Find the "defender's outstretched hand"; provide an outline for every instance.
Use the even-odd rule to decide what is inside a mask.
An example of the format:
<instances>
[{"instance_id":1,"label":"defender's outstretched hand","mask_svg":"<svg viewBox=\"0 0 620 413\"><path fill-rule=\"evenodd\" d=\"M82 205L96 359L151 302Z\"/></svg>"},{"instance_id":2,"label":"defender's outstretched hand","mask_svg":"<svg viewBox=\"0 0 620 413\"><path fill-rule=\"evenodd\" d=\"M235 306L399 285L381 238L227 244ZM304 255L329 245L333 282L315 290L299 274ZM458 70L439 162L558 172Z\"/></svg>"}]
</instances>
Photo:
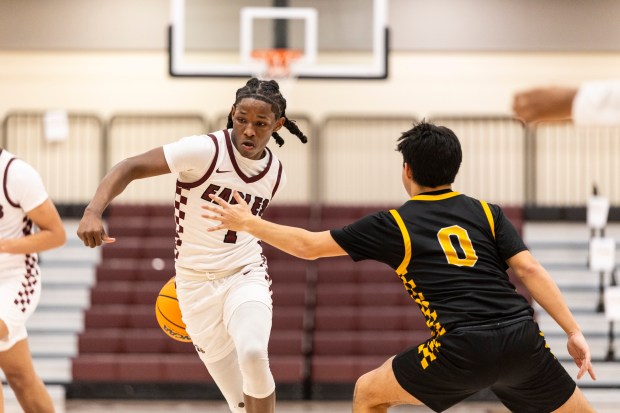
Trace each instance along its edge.
<instances>
[{"instance_id":1,"label":"defender's outstretched hand","mask_svg":"<svg viewBox=\"0 0 620 413\"><path fill-rule=\"evenodd\" d=\"M211 212L201 215L202 217L221 222L216 226L208 228L208 231L216 231L222 229L226 229L236 231L247 231L249 222L254 219L260 219L252 214L249 206L245 200L241 197L237 191L233 191L233 196L237 204L231 204L214 194L210 194L209 197L218 204L207 204L202 206L202 208Z\"/></svg>"}]
</instances>

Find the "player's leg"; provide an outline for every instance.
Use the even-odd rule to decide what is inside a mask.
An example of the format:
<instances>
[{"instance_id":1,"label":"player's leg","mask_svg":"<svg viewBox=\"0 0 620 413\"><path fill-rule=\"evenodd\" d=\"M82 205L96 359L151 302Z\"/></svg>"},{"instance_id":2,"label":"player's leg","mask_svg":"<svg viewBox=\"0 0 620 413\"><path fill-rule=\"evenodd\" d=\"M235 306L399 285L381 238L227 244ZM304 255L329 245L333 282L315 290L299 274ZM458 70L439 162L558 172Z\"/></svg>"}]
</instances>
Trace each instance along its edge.
<instances>
[{"instance_id":1,"label":"player's leg","mask_svg":"<svg viewBox=\"0 0 620 413\"><path fill-rule=\"evenodd\" d=\"M401 387L394 375L392 367L392 361L394 357L390 357L382 366L363 375L356 381L353 402L353 413L385 413L389 407L397 405L406 404L420 405L422 403Z\"/></svg>"},{"instance_id":2,"label":"player's leg","mask_svg":"<svg viewBox=\"0 0 620 413\"><path fill-rule=\"evenodd\" d=\"M228 325L228 331L235 343L236 352L239 359L239 364L243 380L243 390L247 413L264 413L275 412L275 383L269 367L268 345L272 321L272 309L263 302L251 301L238 305L230 318Z\"/></svg>"},{"instance_id":3,"label":"player's leg","mask_svg":"<svg viewBox=\"0 0 620 413\"><path fill-rule=\"evenodd\" d=\"M243 391L243 380L239 366L236 352L234 349L227 357L215 362L206 362L204 363L208 371L225 398L232 413L237 413L246 412Z\"/></svg>"},{"instance_id":4,"label":"player's leg","mask_svg":"<svg viewBox=\"0 0 620 413\"><path fill-rule=\"evenodd\" d=\"M595 411L585 397L581 391L577 386L574 392L570 398L558 409L553 412L555 413L594 413Z\"/></svg>"},{"instance_id":5,"label":"player's leg","mask_svg":"<svg viewBox=\"0 0 620 413\"><path fill-rule=\"evenodd\" d=\"M502 335L502 340L499 347L503 349L504 354L497 364L501 366L499 378L491 389L505 406L512 411L548 411L564 413L586 413L594 411L574 381L546 344L544 337L535 322L530 320L515 324L495 331Z\"/></svg>"},{"instance_id":6,"label":"player's leg","mask_svg":"<svg viewBox=\"0 0 620 413\"><path fill-rule=\"evenodd\" d=\"M42 381L35 372L27 339L19 341L9 349L0 353L0 367L3 371L6 377L8 383L11 387L24 411L36 413L54 413L53 402Z\"/></svg>"},{"instance_id":7,"label":"player's leg","mask_svg":"<svg viewBox=\"0 0 620 413\"><path fill-rule=\"evenodd\" d=\"M231 412L236 413L245 412L242 387L243 383L233 342L226 329L222 319L223 307L225 300L227 279L208 281L187 277L185 273L177 269L176 280L176 287L179 304L187 330L201 360L204 364L229 405Z\"/></svg>"}]
</instances>

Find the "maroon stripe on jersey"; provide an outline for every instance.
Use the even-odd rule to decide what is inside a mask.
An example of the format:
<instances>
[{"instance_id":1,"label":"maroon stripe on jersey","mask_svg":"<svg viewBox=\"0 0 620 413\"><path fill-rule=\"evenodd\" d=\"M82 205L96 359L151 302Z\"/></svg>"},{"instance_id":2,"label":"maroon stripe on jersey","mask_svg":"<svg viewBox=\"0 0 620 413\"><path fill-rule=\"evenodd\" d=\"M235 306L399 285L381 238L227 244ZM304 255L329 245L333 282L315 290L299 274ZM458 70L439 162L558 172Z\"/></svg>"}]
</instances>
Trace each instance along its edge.
<instances>
[{"instance_id":1,"label":"maroon stripe on jersey","mask_svg":"<svg viewBox=\"0 0 620 413\"><path fill-rule=\"evenodd\" d=\"M3 188L5 196L10 205L16 208L18 208L21 206L17 203L13 202L10 198L8 194L7 185L7 179L9 167L13 161L14 161L18 158L11 158L8 162L4 172Z\"/></svg>"},{"instance_id":2,"label":"maroon stripe on jersey","mask_svg":"<svg viewBox=\"0 0 620 413\"><path fill-rule=\"evenodd\" d=\"M210 134L208 136L213 140L215 147L215 155L213 160L209 168L205 174L198 181L187 183L189 182L182 182L177 179L177 186L182 188L189 189L194 188L199 186L207 180L210 176L215 168L218 159L219 151L219 147L217 139L214 135Z\"/></svg>"},{"instance_id":3,"label":"maroon stripe on jersey","mask_svg":"<svg viewBox=\"0 0 620 413\"><path fill-rule=\"evenodd\" d=\"M252 177L249 177L244 174L239 167L235 158L232 142L231 138L228 132L228 130L224 130L228 152L231 162L236 172L241 179L246 183L251 183L255 182L259 180L266 175L271 165L273 157L271 152L268 148L264 148L267 150L269 158L268 162L264 170L257 175Z\"/></svg>"},{"instance_id":4,"label":"maroon stripe on jersey","mask_svg":"<svg viewBox=\"0 0 620 413\"><path fill-rule=\"evenodd\" d=\"M272 198L274 197L277 190L278 190L281 179L282 172L283 168L282 164L279 160L279 167L276 182L273 189L272 194Z\"/></svg>"}]
</instances>

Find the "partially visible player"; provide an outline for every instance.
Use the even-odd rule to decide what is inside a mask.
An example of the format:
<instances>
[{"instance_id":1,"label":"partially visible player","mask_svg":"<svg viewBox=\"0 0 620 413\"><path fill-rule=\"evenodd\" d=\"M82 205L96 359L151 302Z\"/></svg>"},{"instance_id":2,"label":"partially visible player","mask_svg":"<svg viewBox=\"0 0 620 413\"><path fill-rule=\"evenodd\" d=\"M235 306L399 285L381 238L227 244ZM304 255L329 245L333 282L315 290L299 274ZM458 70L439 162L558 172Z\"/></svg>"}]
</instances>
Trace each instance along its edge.
<instances>
[{"instance_id":1,"label":"partially visible player","mask_svg":"<svg viewBox=\"0 0 620 413\"><path fill-rule=\"evenodd\" d=\"M175 209L177 236L175 245L177 294L186 329L201 359L225 397L232 412L269 413L275 410L275 384L270 369L267 349L272 320L272 303L267 263L258 240L249 234L230 231L206 232L201 207L211 193L231 201L233 191L241 193L254 215L261 216L286 179L280 161L267 147L272 135L279 145L284 142L277 132L283 126L305 143L307 139L295 124L286 117L286 102L276 81L264 81L253 78L238 90L229 115L227 129L200 136L192 136L124 160L111 169L102 181L85 211L78 229L78 235L88 247L94 247L114 240L105 233L101 215L109 204L132 180L170 173L177 174Z\"/></svg>"},{"instance_id":2,"label":"partially visible player","mask_svg":"<svg viewBox=\"0 0 620 413\"><path fill-rule=\"evenodd\" d=\"M0 193L0 367L25 412L54 412L52 400L34 369L28 343L25 323L35 310L41 296L41 276L38 264L37 252L59 247L65 243L66 237L62 221L54 205L50 200L38 173L28 164L0 147L0 179L2 186ZM3 412L2 391L0 387L0 412Z\"/></svg>"},{"instance_id":3,"label":"partially visible player","mask_svg":"<svg viewBox=\"0 0 620 413\"><path fill-rule=\"evenodd\" d=\"M566 86L538 87L517 92L513 98L513 112L516 117L528 123L533 122L563 120L571 120L580 125L620 125L620 80L602 80L585 82L578 87Z\"/></svg>"},{"instance_id":4,"label":"partially visible player","mask_svg":"<svg viewBox=\"0 0 620 413\"><path fill-rule=\"evenodd\" d=\"M210 231L228 230L248 233L288 253L304 259L348 255L355 261L371 259L385 263L395 270L407 291L424 315L431 332L431 339L412 347L389 359L380 367L360 377L356 384L353 403L353 413L387 412L388 407L400 404L425 404L434 411L441 412L488 386L511 411L527 413L556 412L594 412L580 390L548 348L533 316L533 309L509 281L506 269L511 267L537 302L548 312L567 334L569 352L579 367L578 379L587 372L594 378L589 348L581 331L553 280L529 252L514 228L499 207L453 191L451 186L460 167L462 156L459 140L450 129L423 122L402 134L397 147L403 156L402 182L411 199L397 209L372 214L340 229L316 232L271 223L251 214L248 205L236 194L234 203L210 195L219 205L205 204L205 218L221 222Z\"/></svg>"}]
</instances>

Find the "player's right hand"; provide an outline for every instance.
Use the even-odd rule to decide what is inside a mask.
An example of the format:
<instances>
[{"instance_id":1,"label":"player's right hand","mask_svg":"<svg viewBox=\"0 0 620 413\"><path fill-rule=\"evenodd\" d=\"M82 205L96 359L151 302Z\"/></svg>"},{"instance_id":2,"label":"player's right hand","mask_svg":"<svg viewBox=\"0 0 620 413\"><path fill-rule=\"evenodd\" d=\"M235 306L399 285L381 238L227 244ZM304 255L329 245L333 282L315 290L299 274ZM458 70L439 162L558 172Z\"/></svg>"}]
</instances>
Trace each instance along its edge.
<instances>
[{"instance_id":1,"label":"player's right hand","mask_svg":"<svg viewBox=\"0 0 620 413\"><path fill-rule=\"evenodd\" d=\"M77 235L83 242L85 246L92 248L99 246L105 243L112 243L117 240L108 236L105 231L101 217L87 211L82 218L77 229Z\"/></svg>"}]
</instances>

